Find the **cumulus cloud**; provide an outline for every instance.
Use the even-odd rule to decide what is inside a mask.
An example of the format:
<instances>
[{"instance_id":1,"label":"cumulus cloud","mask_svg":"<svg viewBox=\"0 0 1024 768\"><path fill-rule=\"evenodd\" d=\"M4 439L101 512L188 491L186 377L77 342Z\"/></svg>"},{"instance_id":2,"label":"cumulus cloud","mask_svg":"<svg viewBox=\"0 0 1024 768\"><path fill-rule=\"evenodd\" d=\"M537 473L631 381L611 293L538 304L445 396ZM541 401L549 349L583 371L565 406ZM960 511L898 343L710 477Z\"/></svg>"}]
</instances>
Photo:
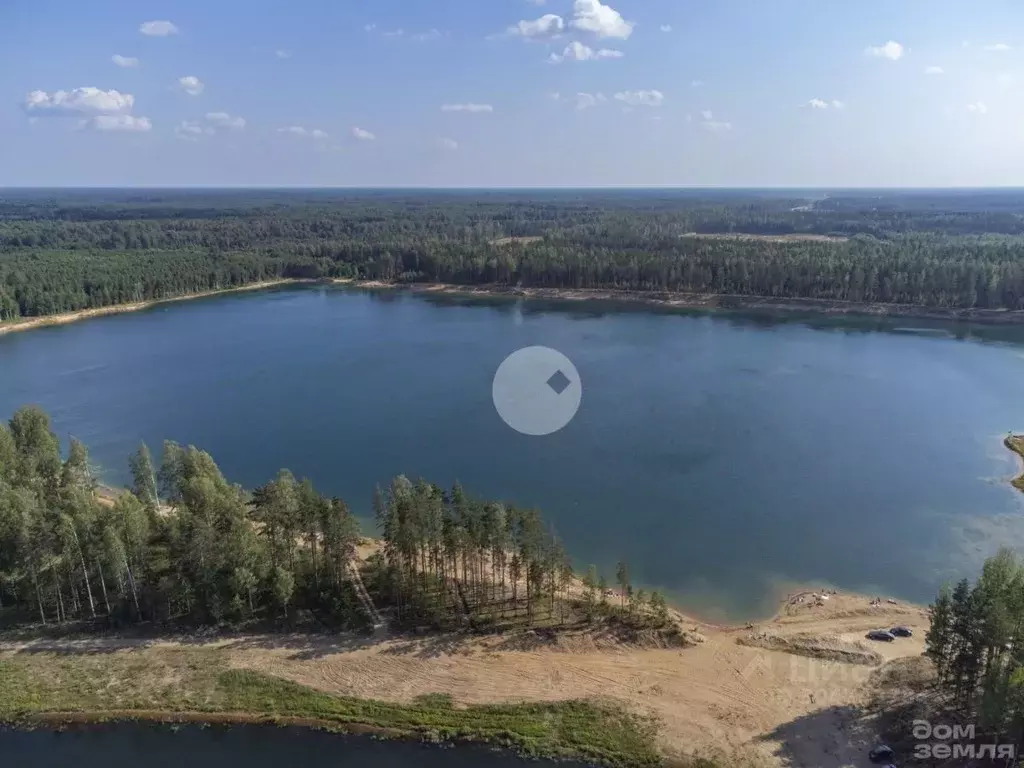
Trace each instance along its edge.
<instances>
[{"instance_id":1,"label":"cumulus cloud","mask_svg":"<svg viewBox=\"0 0 1024 768\"><path fill-rule=\"evenodd\" d=\"M617 50L605 49L595 50L575 40L567 46L561 54L552 53L548 59L553 63L559 63L565 60L580 61L587 61L620 58L624 56L623 52Z\"/></svg>"},{"instance_id":2,"label":"cumulus cloud","mask_svg":"<svg viewBox=\"0 0 1024 768\"><path fill-rule=\"evenodd\" d=\"M834 99L830 101L817 98L813 98L806 102L805 102L804 106L818 110L823 110L831 108L836 109L841 109L845 108L845 103L842 101Z\"/></svg>"},{"instance_id":3,"label":"cumulus cloud","mask_svg":"<svg viewBox=\"0 0 1024 768\"><path fill-rule=\"evenodd\" d=\"M940 66L933 65L925 68L924 73L927 75L940 75L944 74L944 69Z\"/></svg>"},{"instance_id":4,"label":"cumulus cloud","mask_svg":"<svg viewBox=\"0 0 1024 768\"><path fill-rule=\"evenodd\" d=\"M291 126L277 129L277 133L283 133L303 137L317 139L325 139L329 137L327 133L319 129L309 129L299 126Z\"/></svg>"},{"instance_id":5,"label":"cumulus cloud","mask_svg":"<svg viewBox=\"0 0 1024 768\"><path fill-rule=\"evenodd\" d=\"M700 113L702 120L700 124L703 129L713 132L723 132L731 130L732 126L731 122L726 122L714 119L714 116L711 110L702 110ZM687 122L690 122L689 117Z\"/></svg>"},{"instance_id":6,"label":"cumulus cloud","mask_svg":"<svg viewBox=\"0 0 1024 768\"><path fill-rule=\"evenodd\" d=\"M987 105L981 101L976 101L978 102L971 103L967 105L968 111L979 114L986 114L988 110Z\"/></svg>"},{"instance_id":7,"label":"cumulus cloud","mask_svg":"<svg viewBox=\"0 0 1024 768\"><path fill-rule=\"evenodd\" d=\"M202 93L205 87L205 85L195 76L183 76L178 79L178 87L190 95L196 96Z\"/></svg>"},{"instance_id":8,"label":"cumulus cloud","mask_svg":"<svg viewBox=\"0 0 1024 768\"><path fill-rule=\"evenodd\" d=\"M87 125L95 130L104 131L137 132L149 132L152 128L151 120L145 117L138 117L127 114L105 114L92 117Z\"/></svg>"},{"instance_id":9,"label":"cumulus cloud","mask_svg":"<svg viewBox=\"0 0 1024 768\"><path fill-rule=\"evenodd\" d=\"M660 26L660 31L666 33L672 32L673 29L671 25L665 24L664 24Z\"/></svg>"},{"instance_id":10,"label":"cumulus cloud","mask_svg":"<svg viewBox=\"0 0 1024 768\"><path fill-rule=\"evenodd\" d=\"M129 114L134 104L134 96L114 90L103 91L94 87L83 87L65 91L61 90L50 93L40 90L33 91L27 95L23 104L25 111L35 116L49 115L58 116L74 116L108 114Z\"/></svg>"},{"instance_id":11,"label":"cumulus cloud","mask_svg":"<svg viewBox=\"0 0 1024 768\"><path fill-rule=\"evenodd\" d=\"M609 38L628 39L632 33L635 24L625 20L619 12L597 0L574 0L574 17L570 24L573 28L595 34L600 39Z\"/></svg>"},{"instance_id":12,"label":"cumulus cloud","mask_svg":"<svg viewBox=\"0 0 1024 768\"><path fill-rule=\"evenodd\" d=\"M177 34L179 30L172 22L164 20L146 21L140 25L139 30L143 35L161 37Z\"/></svg>"},{"instance_id":13,"label":"cumulus cloud","mask_svg":"<svg viewBox=\"0 0 1024 768\"><path fill-rule=\"evenodd\" d=\"M246 120L240 117L233 116L225 112L210 112L205 115L206 120L219 127L237 129L243 129L246 125Z\"/></svg>"},{"instance_id":14,"label":"cumulus cloud","mask_svg":"<svg viewBox=\"0 0 1024 768\"><path fill-rule=\"evenodd\" d=\"M139 58L127 57L116 54L111 57L111 59L117 66L125 68L133 68L139 66Z\"/></svg>"},{"instance_id":15,"label":"cumulus cloud","mask_svg":"<svg viewBox=\"0 0 1024 768\"><path fill-rule=\"evenodd\" d=\"M581 111L606 103L608 99L601 93L592 94L580 92L576 94L575 101L575 106L576 110Z\"/></svg>"},{"instance_id":16,"label":"cumulus cloud","mask_svg":"<svg viewBox=\"0 0 1024 768\"><path fill-rule=\"evenodd\" d=\"M865 49L865 55L880 58L886 58L894 61L900 59L904 54L904 48L900 43L890 40L882 45L876 46L870 46Z\"/></svg>"},{"instance_id":17,"label":"cumulus cloud","mask_svg":"<svg viewBox=\"0 0 1024 768\"><path fill-rule=\"evenodd\" d=\"M493 106L489 104L467 103L462 104L446 104L441 106L441 111L446 112L488 113L494 112Z\"/></svg>"},{"instance_id":18,"label":"cumulus cloud","mask_svg":"<svg viewBox=\"0 0 1024 768\"><path fill-rule=\"evenodd\" d=\"M665 99L664 94L656 90L643 90L641 91L630 91L615 93L614 98L631 106L642 106L657 107L661 106Z\"/></svg>"},{"instance_id":19,"label":"cumulus cloud","mask_svg":"<svg viewBox=\"0 0 1024 768\"><path fill-rule=\"evenodd\" d=\"M351 132L353 137L359 140L373 140L377 137L373 133L357 126L353 126Z\"/></svg>"},{"instance_id":20,"label":"cumulus cloud","mask_svg":"<svg viewBox=\"0 0 1024 768\"><path fill-rule=\"evenodd\" d=\"M546 14L535 20L521 20L515 26L509 27L507 31L509 35L531 38L554 35L562 31L565 27L565 23L562 17L555 14Z\"/></svg>"},{"instance_id":21,"label":"cumulus cloud","mask_svg":"<svg viewBox=\"0 0 1024 768\"><path fill-rule=\"evenodd\" d=\"M984 46L984 50L989 51L1008 51L1012 49L1010 45L1001 42L999 43L992 44Z\"/></svg>"},{"instance_id":22,"label":"cumulus cloud","mask_svg":"<svg viewBox=\"0 0 1024 768\"><path fill-rule=\"evenodd\" d=\"M450 138L441 138L440 141L441 146L449 150L457 150L459 146L458 142Z\"/></svg>"},{"instance_id":23,"label":"cumulus cloud","mask_svg":"<svg viewBox=\"0 0 1024 768\"><path fill-rule=\"evenodd\" d=\"M182 121L179 125L175 127L175 134L178 138L190 141L198 141L201 136L206 135L213 135L216 133L214 128L202 125L198 122Z\"/></svg>"}]
</instances>

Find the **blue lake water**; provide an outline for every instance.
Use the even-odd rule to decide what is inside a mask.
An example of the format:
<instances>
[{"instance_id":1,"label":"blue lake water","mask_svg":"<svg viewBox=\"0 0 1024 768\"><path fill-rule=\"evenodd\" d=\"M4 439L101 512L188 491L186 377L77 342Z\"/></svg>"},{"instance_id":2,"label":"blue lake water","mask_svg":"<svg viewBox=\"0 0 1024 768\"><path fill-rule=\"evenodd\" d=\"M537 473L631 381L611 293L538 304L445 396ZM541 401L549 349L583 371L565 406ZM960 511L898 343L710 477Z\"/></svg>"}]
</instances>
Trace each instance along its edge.
<instances>
[{"instance_id":1,"label":"blue lake water","mask_svg":"<svg viewBox=\"0 0 1024 768\"><path fill-rule=\"evenodd\" d=\"M627 559L635 580L665 591L685 607L708 618L735 619L771 614L782 592L812 582L927 602L942 581L971 573L1000 543L1024 547L1024 497L1006 483L1018 464L1000 442L1008 430L1024 430L1024 328L991 329L901 321L787 319L724 314L705 315L576 302L472 301L316 286L166 304L150 310L0 337L0 418L24 403L47 408L61 437L85 440L110 483L125 481L127 456L144 439L156 452L165 438L209 450L229 478L248 487L264 482L285 466L368 515L373 488L399 472L447 485L457 479L476 494L542 508L582 569L594 562L612 579L616 560ZM501 360L518 348L539 343L571 357L584 384L580 411L566 428L548 437L524 437L505 426L491 403L491 380Z\"/></svg>"}]
</instances>

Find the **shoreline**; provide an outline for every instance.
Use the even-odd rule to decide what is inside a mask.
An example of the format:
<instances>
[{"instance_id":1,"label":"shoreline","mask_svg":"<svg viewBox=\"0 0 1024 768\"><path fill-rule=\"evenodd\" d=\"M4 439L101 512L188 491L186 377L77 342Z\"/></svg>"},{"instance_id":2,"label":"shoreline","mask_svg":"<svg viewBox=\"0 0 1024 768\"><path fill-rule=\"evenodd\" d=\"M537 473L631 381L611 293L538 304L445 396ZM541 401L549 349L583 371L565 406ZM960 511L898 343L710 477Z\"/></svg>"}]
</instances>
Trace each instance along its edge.
<instances>
[{"instance_id":1,"label":"shoreline","mask_svg":"<svg viewBox=\"0 0 1024 768\"><path fill-rule=\"evenodd\" d=\"M763 297L752 295L695 293L595 288L591 289L518 287L499 284L466 285L434 282L407 283L349 278L282 278L226 288L169 297L0 322L0 335L68 324L93 318L139 311L163 304L291 285L334 285L366 290L403 291L418 294L474 298L498 298L578 302L607 301L700 312L730 311L770 313L780 315L808 315L830 318L920 319L940 322L973 323L995 326L1024 325L1024 310L939 308L919 305L874 303L821 299Z\"/></svg>"},{"instance_id":2,"label":"shoreline","mask_svg":"<svg viewBox=\"0 0 1024 768\"><path fill-rule=\"evenodd\" d=\"M1024 435L1019 435L1009 434L1003 441L1005 447L1018 456L1021 461L1021 469L1019 474L1010 480L1011 485L1022 492L1024 492Z\"/></svg>"},{"instance_id":3,"label":"shoreline","mask_svg":"<svg viewBox=\"0 0 1024 768\"><path fill-rule=\"evenodd\" d=\"M287 285L307 283L311 281L295 278L283 278L274 280L264 281L226 288L144 301L112 305L49 315L35 316L0 323L0 336L10 333L19 332L45 327L63 325L98 317L139 311L163 304L247 291L252 291Z\"/></svg>"},{"instance_id":4,"label":"shoreline","mask_svg":"<svg viewBox=\"0 0 1024 768\"><path fill-rule=\"evenodd\" d=\"M325 282L366 290L400 290L420 294L434 294L483 298L490 297L569 301L614 301L694 311L736 311L818 315L822 317L907 318L949 322L967 322L991 325L1011 325L1024 324L1024 310L939 308L918 305L857 302L825 299L779 298L732 294L713 294L597 288L591 289L518 287L496 284L463 285L446 283L406 283L348 278L330 278Z\"/></svg>"}]
</instances>

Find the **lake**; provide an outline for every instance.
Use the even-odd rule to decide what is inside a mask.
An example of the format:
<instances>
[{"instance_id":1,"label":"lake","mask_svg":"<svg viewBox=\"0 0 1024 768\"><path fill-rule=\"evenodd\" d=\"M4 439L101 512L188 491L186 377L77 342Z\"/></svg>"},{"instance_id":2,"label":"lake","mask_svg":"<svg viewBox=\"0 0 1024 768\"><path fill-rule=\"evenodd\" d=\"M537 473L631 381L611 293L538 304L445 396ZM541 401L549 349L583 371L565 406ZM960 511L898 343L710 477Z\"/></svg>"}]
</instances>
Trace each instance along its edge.
<instances>
[{"instance_id":1,"label":"lake","mask_svg":"<svg viewBox=\"0 0 1024 768\"><path fill-rule=\"evenodd\" d=\"M770 615L784 592L811 583L927 602L946 579L969 575L1001 543L1024 547L1023 497L1005 482L1017 470L1017 459L1000 444L1008 430L1024 430L1024 328L982 328L898 320L816 320L660 311L602 303L472 300L316 285L166 304L148 310L0 337L0 418L24 403L38 403L52 415L58 435L84 440L109 483L126 482L128 454L144 439L156 452L165 438L209 450L229 479L249 487L265 482L284 466L368 516L374 486L400 473L448 485L458 478L473 493L541 508L563 537L580 570L595 562L612 582L617 560L626 558L636 583L665 590L678 604L708 619L736 620ZM491 400L491 378L506 355L529 344L553 347L571 358L582 380L582 404L569 426L547 437L528 437L505 426Z\"/></svg>"},{"instance_id":2,"label":"lake","mask_svg":"<svg viewBox=\"0 0 1024 768\"><path fill-rule=\"evenodd\" d=\"M295 727L257 726L208 727L194 726L161 726L141 724L110 724L101 726L73 727L63 733L44 730L24 731L0 729L0 749L5 765L39 768L81 768L86 765L107 768L179 768L184 765L194 768L278 768L296 763L297 756L301 755L300 764L325 768L470 768L475 765L490 768L518 768L529 765L546 765L584 768L582 763L559 763L521 759L510 753L472 746L462 746L444 749L415 743L377 740L367 737L344 736Z\"/></svg>"}]
</instances>

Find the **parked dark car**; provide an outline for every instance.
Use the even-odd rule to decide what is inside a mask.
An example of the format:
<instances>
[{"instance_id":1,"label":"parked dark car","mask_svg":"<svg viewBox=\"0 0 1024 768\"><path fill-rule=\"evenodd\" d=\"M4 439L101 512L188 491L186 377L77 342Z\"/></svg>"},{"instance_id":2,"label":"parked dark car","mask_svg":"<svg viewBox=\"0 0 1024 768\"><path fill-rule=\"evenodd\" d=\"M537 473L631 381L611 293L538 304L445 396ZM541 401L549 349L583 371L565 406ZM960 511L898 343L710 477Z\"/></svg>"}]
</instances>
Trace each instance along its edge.
<instances>
[{"instance_id":1,"label":"parked dark car","mask_svg":"<svg viewBox=\"0 0 1024 768\"><path fill-rule=\"evenodd\" d=\"M895 757L894 751L886 745L878 745L869 752L869 758L873 764L891 764Z\"/></svg>"},{"instance_id":2,"label":"parked dark car","mask_svg":"<svg viewBox=\"0 0 1024 768\"><path fill-rule=\"evenodd\" d=\"M868 632L866 637L871 640L890 642L894 641L896 637L894 634L886 630L874 630L869 632Z\"/></svg>"},{"instance_id":3,"label":"parked dark car","mask_svg":"<svg viewBox=\"0 0 1024 768\"><path fill-rule=\"evenodd\" d=\"M913 632L910 628L903 626L896 626L898 627L893 627L890 631L894 636L899 637L913 637Z\"/></svg>"}]
</instances>

